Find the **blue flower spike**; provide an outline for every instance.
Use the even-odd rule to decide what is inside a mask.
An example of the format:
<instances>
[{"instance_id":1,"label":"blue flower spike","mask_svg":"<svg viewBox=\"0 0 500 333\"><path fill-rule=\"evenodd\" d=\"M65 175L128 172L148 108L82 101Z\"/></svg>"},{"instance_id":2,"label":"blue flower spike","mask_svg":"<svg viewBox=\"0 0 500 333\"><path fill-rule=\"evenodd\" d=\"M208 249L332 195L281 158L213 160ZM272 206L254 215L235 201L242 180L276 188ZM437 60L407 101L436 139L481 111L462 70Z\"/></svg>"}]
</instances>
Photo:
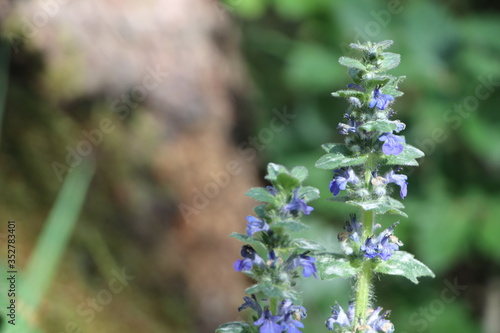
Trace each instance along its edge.
<instances>
[{"instance_id":1,"label":"blue flower spike","mask_svg":"<svg viewBox=\"0 0 500 333\"><path fill-rule=\"evenodd\" d=\"M338 112L342 120L334 130L343 136L343 142L326 143L321 146L327 152L316 161L315 166L320 169L333 171L329 180L330 200L354 206L361 211L357 218L352 213L338 236L341 253L331 253L321 244L312 240L293 237L292 233L301 231L309 227L301 221L315 209L307 204L320 196L319 190L305 184L309 173L305 166L297 166L290 170L283 165L269 162L265 178L270 186L249 189L245 194L259 202L250 215L246 217L246 234L232 232L231 236L246 243L241 249L241 257L233 263L233 267L253 279L255 284L244 291L248 293L238 311L251 309L251 320L235 321L221 325L215 332L303 333L307 309L299 305L303 298L295 280L309 277L329 279L337 277L353 278L353 299L345 309L336 302L330 315L325 321L326 327L335 333L394 333L394 326L389 319L390 312L374 305L375 295L372 281L374 275L383 274L404 276L417 284L419 277L434 276L431 270L409 253L399 250L404 244L393 234L398 221L387 228L375 223L387 214L396 214L407 217L398 196L404 200L408 193L408 177L401 169L417 165L416 160L425 154L406 142L403 133L407 125L397 119L393 102L404 93L398 87L405 77L386 73L401 62L400 54L383 51L394 42L387 40L378 42L352 43L353 58L345 56L339 57L339 63L346 67L352 83L331 94L347 100L347 106Z\"/></svg>"}]
</instances>

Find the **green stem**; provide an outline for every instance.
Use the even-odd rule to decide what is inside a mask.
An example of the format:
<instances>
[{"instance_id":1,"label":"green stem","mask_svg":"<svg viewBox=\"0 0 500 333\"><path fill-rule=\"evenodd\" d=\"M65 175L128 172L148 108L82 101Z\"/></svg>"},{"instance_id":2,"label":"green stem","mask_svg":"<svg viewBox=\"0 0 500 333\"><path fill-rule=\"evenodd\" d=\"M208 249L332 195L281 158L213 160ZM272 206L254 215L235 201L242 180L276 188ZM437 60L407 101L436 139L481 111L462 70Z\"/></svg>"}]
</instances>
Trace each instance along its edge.
<instances>
[{"instance_id":1,"label":"green stem","mask_svg":"<svg viewBox=\"0 0 500 333\"><path fill-rule=\"evenodd\" d=\"M365 179L365 186L368 188L366 189L370 188L370 184L372 176L372 173L376 168L378 162L378 158L376 154L372 153L370 153L367 160L365 164L365 175L364 173Z\"/></svg>"},{"instance_id":2,"label":"green stem","mask_svg":"<svg viewBox=\"0 0 500 333\"><path fill-rule=\"evenodd\" d=\"M355 304L355 326L359 324L362 325L364 324L366 317L366 312L368 308L369 304L371 284L372 266L371 261L365 259L362 264L361 269L357 277L356 289ZM370 234L374 221L375 217L375 213L372 211L363 211L363 217L362 222L364 231L363 240L367 238Z\"/></svg>"},{"instance_id":3,"label":"green stem","mask_svg":"<svg viewBox=\"0 0 500 333\"><path fill-rule=\"evenodd\" d=\"M276 297L271 297L270 302L270 310L273 315L277 315L278 306L278 302Z\"/></svg>"}]
</instances>

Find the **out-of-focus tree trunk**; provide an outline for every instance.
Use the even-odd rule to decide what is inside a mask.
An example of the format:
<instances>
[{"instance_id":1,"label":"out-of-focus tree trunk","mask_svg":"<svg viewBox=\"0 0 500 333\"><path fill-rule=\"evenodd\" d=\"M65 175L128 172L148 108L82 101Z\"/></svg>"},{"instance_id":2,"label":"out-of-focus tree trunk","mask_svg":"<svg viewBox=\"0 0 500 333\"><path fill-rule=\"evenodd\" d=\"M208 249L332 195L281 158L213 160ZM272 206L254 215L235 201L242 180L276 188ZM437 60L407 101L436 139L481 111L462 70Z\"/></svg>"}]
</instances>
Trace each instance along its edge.
<instances>
[{"instance_id":1,"label":"out-of-focus tree trunk","mask_svg":"<svg viewBox=\"0 0 500 333\"><path fill-rule=\"evenodd\" d=\"M198 330L205 332L212 330L221 322L235 319L246 283L242 276L232 270L232 263L238 256L240 244L226 236L233 231L241 232L244 228L246 214L250 213L253 203L243 195L248 188L257 183L253 159L238 153L238 143L233 136L245 98L245 75L238 50L238 40L225 9L214 0L150 1L116 0L54 1L27 1L19 4L5 26L16 42L33 47L42 52L47 67L44 83L48 98L62 106L75 120L82 117L77 111L96 101L105 101L106 113L91 113L91 118L109 118L114 111L117 131L105 135L106 149L96 146L93 155L97 158L99 183L93 185L93 191L107 189L111 195L108 202L91 202L97 210L106 212L108 218L93 214L94 224L98 229L110 219L134 235L119 230L113 235L103 235L106 240L131 237L130 246L136 246L148 270L136 271L138 283L147 284L149 289L177 293L176 286L149 286L181 279L194 312L187 317L196 318ZM55 172L54 181L65 175ZM154 279L148 275L160 276L164 278Z\"/></svg>"}]
</instances>

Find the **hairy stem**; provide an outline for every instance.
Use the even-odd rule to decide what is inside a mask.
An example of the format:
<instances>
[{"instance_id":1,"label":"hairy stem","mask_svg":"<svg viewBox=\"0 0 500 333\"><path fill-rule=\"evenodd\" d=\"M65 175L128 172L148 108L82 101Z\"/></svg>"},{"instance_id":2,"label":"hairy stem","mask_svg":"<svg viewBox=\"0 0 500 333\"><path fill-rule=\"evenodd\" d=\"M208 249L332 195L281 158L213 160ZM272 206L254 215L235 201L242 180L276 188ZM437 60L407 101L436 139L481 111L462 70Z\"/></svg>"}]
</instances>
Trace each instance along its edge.
<instances>
[{"instance_id":1,"label":"hairy stem","mask_svg":"<svg viewBox=\"0 0 500 333\"><path fill-rule=\"evenodd\" d=\"M366 312L368 308L369 304L371 284L372 265L370 260L363 260L362 266L360 271L357 277L356 289L355 304L355 321L354 325L363 325L366 318ZM374 222L375 217L375 213L372 211L363 211L363 219L362 221L364 229L364 235L363 239L369 236Z\"/></svg>"}]
</instances>

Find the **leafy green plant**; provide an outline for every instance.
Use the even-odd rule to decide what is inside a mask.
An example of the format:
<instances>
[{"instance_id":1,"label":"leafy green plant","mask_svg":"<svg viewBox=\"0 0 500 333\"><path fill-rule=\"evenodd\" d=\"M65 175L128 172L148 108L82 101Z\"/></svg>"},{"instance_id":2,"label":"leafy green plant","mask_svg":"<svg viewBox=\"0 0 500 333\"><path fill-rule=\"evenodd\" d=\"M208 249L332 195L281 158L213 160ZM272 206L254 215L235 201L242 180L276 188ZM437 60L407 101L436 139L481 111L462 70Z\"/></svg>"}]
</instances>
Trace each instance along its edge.
<instances>
[{"instance_id":1,"label":"leafy green plant","mask_svg":"<svg viewBox=\"0 0 500 333\"><path fill-rule=\"evenodd\" d=\"M322 146L326 153L315 164L320 169L333 170L333 179L330 183L331 200L351 205L359 211L359 215L351 214L338 238L343 253L330 253L325 251L322 245L312 240L292 238L291 233L307 228L299 219L304 215L309 215L313 209L307 202L320 196L318 189L302 185L308 174L305 167L296 167L290 171L280 165L269 163L266 179L273 185L266 188L253 188L246 194L263 203L255 208L256 217L247 216L247 235L237 234L232 235L245 243L241 252L243 258L234 263L235 270L244 272L257 282L246 290L245 302L238 310L250 308L256 313L251 323L235 322L222 325L216 332L256 332L265 333L298 332L305 326L301 321L307 315L295 286L294 279L298 277L297 270L301 268L305 277L320 275L321 279L353 278L354 293L346 311L337 303L326 323L327 328L338 333L357 332L394 332L394 326L388 319L390 311L382 312L382 308L373 306L374 294L372 279L375 274L400 275L417 284L420 277L434 276L431 270L411 254L399 249L404 244L393 234L399 220L381 231L377 216L390 214L407 217L402 203L390 195L397 188L402 200L408 195L408 177L402 171L404 167L418 166L417 159L424 156L423 152L407 143L404 137L398 134L407 127L402 121L392 119L395 113L391 106L395 99L404 94L397 87L403 79L386 73L400 64L400 55L384 51L394 42L388 40L377 43L355 43L350 45L358 58L341 57L338 62L346 67L353 82L345 89L334 92L333 96L347 99L349 106L344 115L346 122L338 125L339 132L346 137L343 143L329 143ZM253 246L260 248L268 255L266 262Z\"/></svg>"}]
</instances>

